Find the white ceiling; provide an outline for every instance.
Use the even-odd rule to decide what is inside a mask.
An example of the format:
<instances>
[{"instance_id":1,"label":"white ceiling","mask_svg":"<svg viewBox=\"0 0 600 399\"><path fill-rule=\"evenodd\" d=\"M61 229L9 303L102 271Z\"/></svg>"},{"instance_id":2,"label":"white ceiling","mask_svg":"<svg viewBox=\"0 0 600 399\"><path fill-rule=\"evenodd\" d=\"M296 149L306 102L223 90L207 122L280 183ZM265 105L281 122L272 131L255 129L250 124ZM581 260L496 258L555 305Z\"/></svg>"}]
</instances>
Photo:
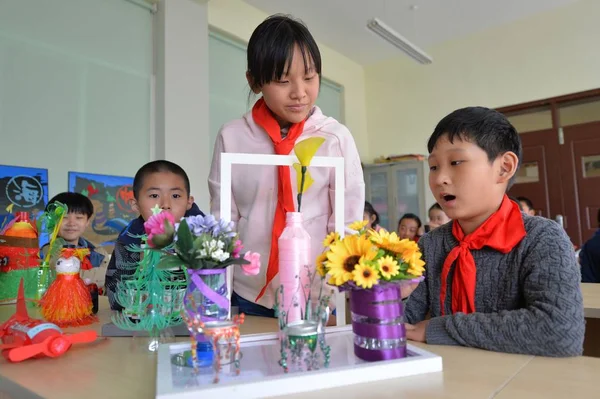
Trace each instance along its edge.
<instances>
[{"instance_id":1,"label":"white ceiling","mask_svg":"<svg viewBox=\"0 0 600 399\"><path fill-rule=\"evenodd\" d=\"M249 4L269 14L280 13L290 14L305 21L316 40L334 49L361 64L368 64L403 55L400 51L366 29L366 22L373 17L377 17L416 45L424 49L439 43L479 32L555 8L573 3L579 0L337 0L244 0Z\"/></svg>"}]
</instances>

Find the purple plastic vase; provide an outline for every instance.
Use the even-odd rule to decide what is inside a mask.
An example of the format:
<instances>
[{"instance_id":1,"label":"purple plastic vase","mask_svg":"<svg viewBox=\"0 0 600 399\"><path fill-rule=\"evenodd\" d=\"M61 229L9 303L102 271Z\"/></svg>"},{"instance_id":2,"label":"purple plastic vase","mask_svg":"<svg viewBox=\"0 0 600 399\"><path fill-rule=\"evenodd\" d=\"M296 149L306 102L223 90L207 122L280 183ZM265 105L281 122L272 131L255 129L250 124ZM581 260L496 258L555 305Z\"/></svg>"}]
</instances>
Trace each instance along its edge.
<instances>
[{"instance_id":1,"label":"purple plastic vase","mask_svg":"<svg viewBox=\"0 0 600 399\"><path fill-rule=\"evenodd\" d=\"M406 332L404 324L404 314L400 284L382 284L371 289L355 290L350 290L350 303L352 318L352 324L354 336L354 351L356 356L367 361L374 361L396 359L406 357L407 353L406 346Z\"/></svg>"}]
</instances>

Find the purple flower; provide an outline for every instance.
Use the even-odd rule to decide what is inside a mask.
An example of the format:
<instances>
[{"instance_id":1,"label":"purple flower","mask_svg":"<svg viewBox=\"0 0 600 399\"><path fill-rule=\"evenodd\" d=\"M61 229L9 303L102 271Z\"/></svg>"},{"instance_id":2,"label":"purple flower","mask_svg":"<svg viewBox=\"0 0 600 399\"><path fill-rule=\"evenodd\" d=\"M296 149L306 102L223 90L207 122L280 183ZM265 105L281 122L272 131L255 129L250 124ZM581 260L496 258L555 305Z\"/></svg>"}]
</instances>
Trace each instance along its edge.
<instances>
[{"instance_id":1,"label":"purple flower","mask_svg":"<svg viewBox=\"0 0 600 399\"><path fill-rule=\"evenodd\" d=\"M204 216L198 215L196 216L189 216L182 219L185 219L188 225L190 230L194 236L199 236L205 233L209 233L214 227L217 223L214 216L210 215ZM178 223L175 228L178 229L179 225Z\"/></svg>"},{"instance_id":2,"label":"purple flower","mask_svg":"<svg viewBox=\"0 0 600 399\"><path fill-rule=\"evenodd\" d=\"M220 219L214 227L213 231L212 232L213 237L217 237L221 235L222 235L228 238L232 238L236 236L237 233L233 231L234 226L234 222L226 222L222 219Z\"/></svg>"}]
</instances>

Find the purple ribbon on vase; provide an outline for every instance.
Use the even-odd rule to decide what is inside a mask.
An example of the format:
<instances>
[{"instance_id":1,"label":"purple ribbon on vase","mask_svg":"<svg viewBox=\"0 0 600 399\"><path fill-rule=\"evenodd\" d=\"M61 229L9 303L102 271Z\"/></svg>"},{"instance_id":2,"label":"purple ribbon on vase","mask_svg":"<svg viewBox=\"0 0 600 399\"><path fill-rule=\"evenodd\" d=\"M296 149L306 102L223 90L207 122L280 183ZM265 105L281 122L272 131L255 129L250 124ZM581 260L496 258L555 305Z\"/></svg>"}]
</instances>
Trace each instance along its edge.
<instances>
[{"instance_id":1,"label":"purple ribbon on vase","mask_svg":"<svg viewBox=\"0 0 600 399\"><path fill-rule=\"evenodd\" d=\"M207 284L204 281L200 276L215 275L226 273L226 269L188 269L189 276L191 281L202 294L202 295L222 309L229 309L230 302L226 297L221 295L215 291ZM216 319L210 317L202 316L203 320L211 321Z\"/></svg>"},{"instance_id":2,"label":"purple ribbon on vase","mask_svg":"<svg viewBox=\"0 0 600 399\"><path fill-rule=\"evenodd\" d=\"M404 314L401 299L400 287L395 284L390 284L385 287L369 290L351 290L351 310L353 314L353 333L361 340L393 340L396 345L400 339L400 345L394 348L380 349L365 348L355 343L354 350L356 356L364 360L371 361L388 360L406 357L406 347L405 343L406 332L403 320Z\"/></svg>"}]
</instances>

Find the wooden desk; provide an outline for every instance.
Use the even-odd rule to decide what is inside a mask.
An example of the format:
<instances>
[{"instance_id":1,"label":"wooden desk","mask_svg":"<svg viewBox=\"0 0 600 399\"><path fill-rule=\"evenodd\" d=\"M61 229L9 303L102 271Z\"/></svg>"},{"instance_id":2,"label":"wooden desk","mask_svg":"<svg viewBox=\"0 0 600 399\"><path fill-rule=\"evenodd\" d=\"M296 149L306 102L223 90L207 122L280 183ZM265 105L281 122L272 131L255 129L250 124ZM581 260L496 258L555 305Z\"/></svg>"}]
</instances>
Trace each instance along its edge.
<instances>
[{"instance_id":1,"label":"wooden desk","mask_svg":"<svg viewBox=\"0 0 600 399\"><path fill-rule=\"evenodd\" d=\"M600 365L600 359L588 357L584 357L561 359L536 357L531 360L507 385L496 398L503 399L523 398L532 399L536 398L543 399L588 398L600 397L598 386L598 373Z\"/></svg>"},{"instance_id":2,"label":"wooden desk","mask_svg":"<svg viewBox=\"0 0 600 399\"><path fill-rule=\"evenodd\" d=\"M343 396L347 398L397 398L401 397L420 398L486 398L505 391L514 393L503 397L531 397L533 393L546 397L558 397L567 392L577 392L583 394L572 397L581 397L596 387L593 377L600 368L600 359L586 358L558 359L536 358L532 356L502 354L467 348L419 344L417 345L443 357L444 372L365 384L356 385L311 393L311 397L324 398ZM0 398L28 398L39 397L67 399L153 398L155 394L156 376L156 354L147 350L147 340L142 338L103 338L92 344L74 346L64 356L54 359L43 358L10 365L0 357ZM274 319L248 317L241 330L243 334L273 332L277 327ZM102 321L89 327L99 332L102 324L109 320L110 312L105 298L101 298L99 317ZM14 305L0 306L0 322L4 321L14 313ZM69 333L79 331L86 328L66 329ZM307 397L305 393L290 397L295 398ZM32 316L37 317L37 312L31 311ZM29 392L20 387L26 387Z\"/></svg>"},{"instance_id":3,"label":"wooden desk","mask_svg":"<svg viewBox=\"0 0 600 399\"><path fill-rule=\"evenodd\" d=\"M584 308L584 313L586 320L586 326L584 346L584 356L600 357L600 284L588 283L582 283L581 288L583 296Z\"/></svg>"},{"instance_id":4,"label":"wooden desk","mask_svg":"<svg viewBox=\"0 0 600 399\"><path fill-rule=\"evenodd\" d=\"M582 283L581 288L583 296L585 318L600 318L600 284L588 283Z\"/></svg>"}]
</instances>

